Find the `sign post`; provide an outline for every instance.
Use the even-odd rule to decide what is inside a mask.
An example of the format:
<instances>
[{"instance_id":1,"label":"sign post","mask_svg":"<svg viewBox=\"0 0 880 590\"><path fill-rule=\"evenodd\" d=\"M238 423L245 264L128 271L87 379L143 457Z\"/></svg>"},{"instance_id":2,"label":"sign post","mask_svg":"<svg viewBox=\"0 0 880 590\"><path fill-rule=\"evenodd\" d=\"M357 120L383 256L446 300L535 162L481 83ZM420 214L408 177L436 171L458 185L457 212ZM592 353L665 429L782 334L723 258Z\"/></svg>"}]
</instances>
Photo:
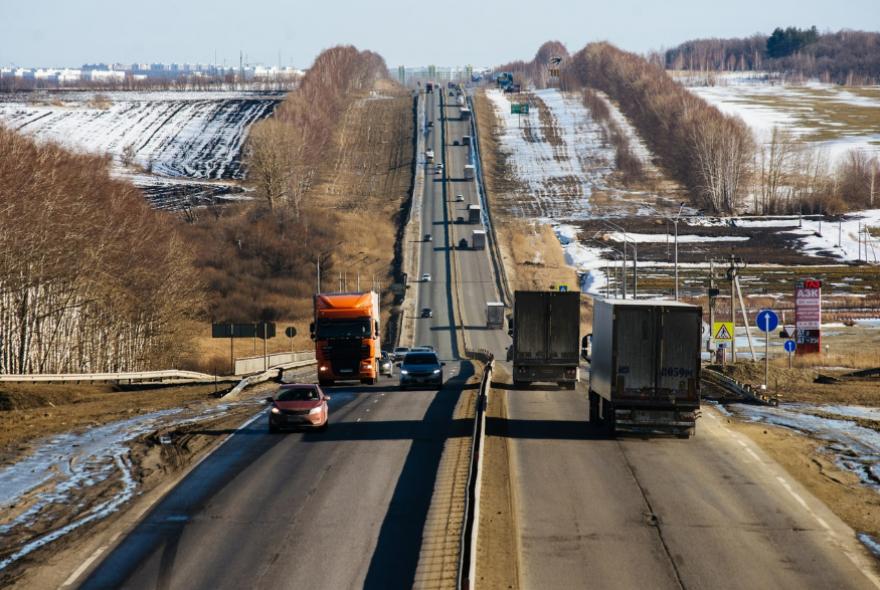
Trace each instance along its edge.
<instances>
[{"instance_id":1,"label":"sign post","mask_svg":"<svg viewBox=\"0 0 880 590\"><path fill-rule=\"evenodd\" d=\"M774 331L778 325L778 317L771 309L764 309L759 312L756 318L757 327L764 333L765 345L765 376L764 383L765 389L768 385L769 365L769 345L770 333Z\"/></svg>"},{"instance_id":2,"label":"sign post","mask_svg":"<svg viewBox=\"0 0 880 590\"><path fill-rule=\"evenodd\" d=\"M822 281L814 279L801 279L796 282L795 295L795 321L797 354L812 353L821 353L821 291Z\"/></svg>"},{"instance_id":3,"label":"sign post","mask_svg":"<svg viewBox=\"0 0 880 590\"><path fill-rule=\"evenodd\" d=\"M794 352L796 348L796 343L792 340L786 340L784 346L785 350L788 354L788 366L790 370L792 367L792 357Z\"/></svg>"}]
</instances>

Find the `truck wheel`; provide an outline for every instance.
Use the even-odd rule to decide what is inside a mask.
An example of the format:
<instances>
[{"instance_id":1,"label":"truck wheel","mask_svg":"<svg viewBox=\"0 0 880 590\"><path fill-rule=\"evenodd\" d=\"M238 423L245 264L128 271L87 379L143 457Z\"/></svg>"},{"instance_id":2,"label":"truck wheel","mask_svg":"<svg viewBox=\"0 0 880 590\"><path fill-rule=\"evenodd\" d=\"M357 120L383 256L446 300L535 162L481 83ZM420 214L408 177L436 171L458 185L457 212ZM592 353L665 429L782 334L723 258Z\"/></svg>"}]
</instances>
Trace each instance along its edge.
<instances>
[{"instance_id":1,"label":"truck wheel","mask_svg":"<svg viewBox=\"0 0 880 590\"><path fill-rule=\"evenodd\" d=\"M366 379L361 379L361 383L363 384L370 385L374 385L377 379L373 378L364 378Z\"/></svg>"},{"instance_id":2,"label":"truck wheel","mask_svg":"<svg viewBox=\"0 0 880 590\"><path fill-rule=\"evenodd\" d=\"M590 391L588 395L589 423L596 425L600 423L599 408L599 396L594 392Z\"/></svg>"},{"instance_id":3,"label":"truck wheel","mask_svg":"<svg viewBox=\"0 0 880 590\"><path fill-rule=\"evenodd\" d=\"M525 389L528 384L528 382L514 379L513 384L515 389Z\"/></svg>"},{"instance_id":4,"label":"truck wheel","mask_svg":"<svg viewBox=\"0 0 880 590\"><path fill-rule=\"evenodd\" d=\"M560 388L570 390L574 390L576 386L576 382L561 381L556 383Z\"/></svg>"},{"instance_id":5,"label":"truck wheel","mask_svg":"<svg viewBox=\"0 0 880 590\"><path fill-rule=\"evenodd\" d=\"M270 419L268 426L268 430L270 434L274 434L278 432L278 427L274 425Z\"/></svg>"}]
</instances>

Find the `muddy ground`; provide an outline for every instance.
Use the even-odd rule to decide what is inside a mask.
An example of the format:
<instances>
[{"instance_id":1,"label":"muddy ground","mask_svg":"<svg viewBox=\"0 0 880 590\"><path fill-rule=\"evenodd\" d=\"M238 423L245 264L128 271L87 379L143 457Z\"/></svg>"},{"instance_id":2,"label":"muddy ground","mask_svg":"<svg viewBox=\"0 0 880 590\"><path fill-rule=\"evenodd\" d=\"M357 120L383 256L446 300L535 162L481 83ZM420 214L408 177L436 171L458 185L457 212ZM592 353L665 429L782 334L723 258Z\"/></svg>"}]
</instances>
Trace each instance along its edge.
<instances>
[{"instance_id":1,"label":"muddy ground","mask_svg":"<svg viewBox=\"0 0 880 590\"><path fill-rule=\"evenodd\" d=\"M197 460L263 407L264 397L278 385L268 381L247 390L234 399L216 397L230 387L198 385L124 391L113 385L54 385L4 386L0 393L0 446L3 465L8 465L31 454L54 435L81 432L162 410L175 410L152 427L127 443L128 451L122 459L133 481L126 483L124 470L118 470L105 479L72 491L77 508L71 511L69 501L44 505L37 518L22 524L14 524L40 501L46 490L41 486L18 498L12 506L4 506L0 520L2 535L0 562L45 536L66 526L76 527L55 541L24 556L0 571L0 586L34 587L29 581L50 554L55 555L75 546L78 541L110 528L126 511L129 504L178 477ZM81 525L76 523L95 507L116 500L133 487L135 494L107 516ZM308 369L288 373L288 378L307 379L313 376Z\"/></svg>"}]
</instances>

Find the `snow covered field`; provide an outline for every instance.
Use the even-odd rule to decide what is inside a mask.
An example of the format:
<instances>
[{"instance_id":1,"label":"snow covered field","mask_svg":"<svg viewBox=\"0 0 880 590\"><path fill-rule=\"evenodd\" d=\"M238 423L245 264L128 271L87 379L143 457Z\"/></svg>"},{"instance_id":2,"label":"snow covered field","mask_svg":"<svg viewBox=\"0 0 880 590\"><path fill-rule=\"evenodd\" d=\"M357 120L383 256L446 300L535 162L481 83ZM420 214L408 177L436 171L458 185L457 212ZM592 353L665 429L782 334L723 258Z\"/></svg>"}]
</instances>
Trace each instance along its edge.
<instances>
[{"instance_id":1,"label":"snow covered field","mask_svg":"<svg viewBox=\"0 0 880 590\"><path fill-rule=\"evenodd\" d=\"M0 95L0 123L41 140L55 141L76 151L111 155L117 174L130 174L133 181L144 189L158 207L167 207L192 195L198 199L240 192L240 188L224 183L187 183L182 180L236 180L242 178L241 149L251 124L269 115L282 98L280 94L249 92L194 92L112 92L98 95L86 92L60 92L35 98L18 95Z\"/></svg>"},{"instance_id":2,"label":"snow covered field","mask_svg":"<svg viewBox=\"0 0 880 590\"><path fill-rule=\"evenodd\" d=\"M511 103L507 95L495 88L486 92L503 124L499 141L501 149L509 157L508 162L517 178L526 188L516 194L511 209L523 217L542 218L548 220L574 219L588 217L590 209L590 197L595 189L605 187L604 178L612 171L613 151L603 140L601 127L594 121L589 112L575 96L566 95L556 89L538 90L534 94L546 107L555 122L552 138L541 128L541 105L531 105L529 115L511 115Z\"/></svg>"},{"instance_id":3,"label":"snow covered field","mask_svg":"<svg viewBox=\"0 0 880 590\"><path fill-rule=\"evenodd\" d=\"M880 155L880 88L872 87L845 88L840 86L815 83L800 85L781 84L751 80L723 85L690 87L691 91L717 107L723 112L741 117L754 132L759 142L767 143L774 127L787 130L799 139L826 153L832 161L838 161L852 148Z\"/></svg>"}]
</instances>

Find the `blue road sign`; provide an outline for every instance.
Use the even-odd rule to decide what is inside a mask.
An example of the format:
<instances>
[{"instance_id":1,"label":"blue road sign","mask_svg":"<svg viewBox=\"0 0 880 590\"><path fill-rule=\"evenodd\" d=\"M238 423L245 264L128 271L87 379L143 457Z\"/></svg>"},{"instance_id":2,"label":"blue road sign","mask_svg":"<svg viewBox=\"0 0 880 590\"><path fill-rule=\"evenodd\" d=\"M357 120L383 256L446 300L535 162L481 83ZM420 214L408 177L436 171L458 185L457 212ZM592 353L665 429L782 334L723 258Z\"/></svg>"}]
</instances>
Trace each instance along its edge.
<instances>
[{"instance_id":1,"label":"blue road sign","mask_svg":"<svg viewBox=\"0 0 880 590\"><path fill-rule=\"evenodd\" d=\"M784 344L785 351L790 353L795 352L796 348L796 344L795 341L791 340L787 340Z\"/></svg>"},{"instance_id":2,"label":"blue road sign","mask_svg":"<svg viewBox=\"0 0 880 590\"><path fill-rule=\"evenodd\" d=\"M764 332L772 332L778 327L778 317L772 310L764 309L759 312L756 318L757 327Z\"/></svg>"}]
</instances>

